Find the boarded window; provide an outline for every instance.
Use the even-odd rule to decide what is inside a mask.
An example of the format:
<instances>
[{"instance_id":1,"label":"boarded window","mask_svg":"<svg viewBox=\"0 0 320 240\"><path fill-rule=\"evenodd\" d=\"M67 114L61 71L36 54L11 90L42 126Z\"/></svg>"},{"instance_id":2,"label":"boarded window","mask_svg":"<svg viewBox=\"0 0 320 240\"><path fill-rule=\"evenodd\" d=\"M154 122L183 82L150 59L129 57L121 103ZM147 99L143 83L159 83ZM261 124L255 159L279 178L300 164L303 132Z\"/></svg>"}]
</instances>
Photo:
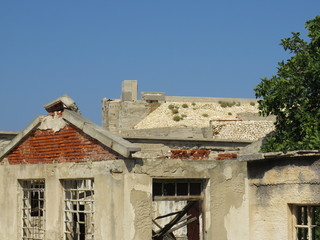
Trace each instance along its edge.
<instances>
[{"instance_id":1,"label":"boarded window","mask_svg":"<svg viewBox=\"0 0 320 240\"><path fill-rule=\"evenodd\" d=\"M22 240L40 240L44 239L45 235L45 180L21 180L19 182L22 189Z\"/></svg>"},{"instance_id":2,"label":"boarded window","mask_svg":"<svg viewBox=\"0 0 320 240\"><path fill-rule=\"evenodd\" d=\"M94 211L94 181L91 179L84 179L78 180L64 180L63 183L65 193L64 204L64 222L65 220L64 239L67 240L89 240L94 239L94 223L93 219Z\"/></svg>"}]
</instances>

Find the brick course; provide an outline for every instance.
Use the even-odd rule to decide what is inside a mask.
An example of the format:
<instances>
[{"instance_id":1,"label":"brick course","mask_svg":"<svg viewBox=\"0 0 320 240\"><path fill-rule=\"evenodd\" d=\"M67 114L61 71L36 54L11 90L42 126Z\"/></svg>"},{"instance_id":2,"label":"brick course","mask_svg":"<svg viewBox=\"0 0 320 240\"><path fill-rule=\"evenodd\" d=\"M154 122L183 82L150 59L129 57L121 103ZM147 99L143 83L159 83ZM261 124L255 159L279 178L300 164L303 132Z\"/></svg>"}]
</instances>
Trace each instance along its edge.
<instances>
[{"instance_id":1,"label":"brick course","mask_svg":"<svg viewBox=\"0 0 320 240\"><path fill-rule=\"evenodd\" d=\"M15 148L6 156L10 164L27 164L48 163L71 162L96 161L109 160L120 158L121 156L85 134L78 129L70 125L65 125L67 126L57 132L50 130L43 130L37 129L30 134L24 141Z\"/></svg>"},{"instance_id":2,"label":"brick course","mask_svg":"<svg viewBox=\"0 0 320 240\"><path fill-rule=\"evenodd\" d=\"M191 159L193 160L206 159L209 157L210 151L211 150L171 150L171 158L176 159Z\"/></svg>"}]
</instances>

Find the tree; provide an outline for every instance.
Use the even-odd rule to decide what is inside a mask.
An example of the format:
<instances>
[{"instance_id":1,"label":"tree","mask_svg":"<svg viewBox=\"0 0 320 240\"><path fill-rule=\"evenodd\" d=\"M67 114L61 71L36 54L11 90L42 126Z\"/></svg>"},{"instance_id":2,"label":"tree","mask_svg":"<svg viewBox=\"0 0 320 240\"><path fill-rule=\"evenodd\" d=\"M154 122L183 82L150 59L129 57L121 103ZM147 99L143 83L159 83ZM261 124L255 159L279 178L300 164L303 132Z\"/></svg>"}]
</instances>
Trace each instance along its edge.
<instances>
[{"instance_id":1,"label":"tree","mask_svg":"<svg viewBox=\"0 0 320 240\"><path fill-rule=\"evenodd\" d=\"M259 108L260 112L263 116L276 115L275 131L266 138L266 143L262 146L262 151L266 152L273 151L288 151L300 149L320 149L320 16L316 16L313 20L307 21L305 25L308 32L309 41L308 42L300 38L300 33L292 33L292 37L280 40L285 51L289 51L293 55L289 60L278 63L278 70L276 75L269 78L263 78L259 84L255 88L256 97L261 99L259 102Z\"/></svg>"}]
</instances>

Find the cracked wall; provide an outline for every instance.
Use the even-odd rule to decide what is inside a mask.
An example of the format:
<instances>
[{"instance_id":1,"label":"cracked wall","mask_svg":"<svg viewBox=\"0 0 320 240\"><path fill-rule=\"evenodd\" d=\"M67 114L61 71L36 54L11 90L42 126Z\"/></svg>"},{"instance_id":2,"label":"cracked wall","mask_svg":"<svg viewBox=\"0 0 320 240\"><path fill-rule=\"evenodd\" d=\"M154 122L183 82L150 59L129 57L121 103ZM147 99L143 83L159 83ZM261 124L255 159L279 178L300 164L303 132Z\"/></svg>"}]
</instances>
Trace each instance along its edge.
<instances>
[{"instance_id":1,"label":"cracked wall","mask_svg":"<svg viewBox=\"0 0 320 240\"><path fill-rule=\"evenodd\" d=\"M245 164L234 160L209 161L203 160L199 161L175 159L140 159L122 160L118 159L99 162L64 163L44 164L32 164L14 165L4 164L0 166L0 188L3 192L0 202L1 209L0 224L5 231L0 231L0 239L20 239L21 233L21 208L22 198L18 180L31 179L45 179L46 213L46 240L54 240L63 238L64 194L61 181L68 179L79 179L90 178L94 179L94 204L95 208L94 217L94 240L110 239L125 240L151 240L152 218L152 178L205 179L207 181L203 203L203 240L213 239L217 240L234 239L239 239L239 233L245 232L247 225L245 213L247 208L245 188ZM231 219L243 219L236 224ZM245 235L240 239L246 239Z\"/></svg>"},{"instance_id":2,"label":"cracked wall","mask_svg":"<svg viewBox=\"0 0 320 240\"><path fill-rule=\"evenodd\" d=\"M254 162L248 164L248 169L250 180L250 206L249 210L250 226L250 239L259 239L263 240L272 239L294 239L293 233L295 228L292 225L293 220L292 205L307 205L320 203L320 161L318 157L312 158L293 158Z\"/></svg>"}]
</instances>

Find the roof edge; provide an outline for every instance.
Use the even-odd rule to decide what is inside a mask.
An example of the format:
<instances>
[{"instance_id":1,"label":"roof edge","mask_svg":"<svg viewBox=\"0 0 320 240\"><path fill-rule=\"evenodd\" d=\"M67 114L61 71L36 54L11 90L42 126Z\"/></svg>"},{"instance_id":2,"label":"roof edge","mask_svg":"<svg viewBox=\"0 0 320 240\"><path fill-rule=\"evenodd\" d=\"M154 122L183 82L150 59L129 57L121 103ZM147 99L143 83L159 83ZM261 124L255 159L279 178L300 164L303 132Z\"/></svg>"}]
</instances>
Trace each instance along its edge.
<instances>
[{"instance_id":1,"label":"roof edge","mask_svg":"<svg viewBox=\"0 0 320 240\"><path fill-rule=\"evenodd\" d=\"M244 162L249 162L267 160L271 160L288 158L305 157L311 157L320 156L320 150L294 150L296 151L278 152L256 153L246 154L238 154L238 160Z\"/></svg>"},{"instance_id":2,"label":"roof edge","mask_svg":"<svg viewBox=\"0 0 320 240\"><path fill-rule=\"evenodd\" d=\"M3 148L1 152L0 150L0 160L4 158L3 157L15 147L28 135L29 135L32 130L40 125L41 121L41 119L45 116L38 116L23 130L16 135L10 142L10 143Z\"/></svg>"},{"instance_id":3,"label":"roof edge","mask_svg":"<svg viewBox=\"0 0 320 240\"><path fill-rule=\"evenodd\" d=\"M141 150L139 147L117 135L116 135L105 129L99 126L77 113L73 111L68 110L64 110L62 117L66 121L75 126L91 137L95 139L106 146L110 148L121 155L128 158L131 154Z\"/></svg>"}]
</instances>

